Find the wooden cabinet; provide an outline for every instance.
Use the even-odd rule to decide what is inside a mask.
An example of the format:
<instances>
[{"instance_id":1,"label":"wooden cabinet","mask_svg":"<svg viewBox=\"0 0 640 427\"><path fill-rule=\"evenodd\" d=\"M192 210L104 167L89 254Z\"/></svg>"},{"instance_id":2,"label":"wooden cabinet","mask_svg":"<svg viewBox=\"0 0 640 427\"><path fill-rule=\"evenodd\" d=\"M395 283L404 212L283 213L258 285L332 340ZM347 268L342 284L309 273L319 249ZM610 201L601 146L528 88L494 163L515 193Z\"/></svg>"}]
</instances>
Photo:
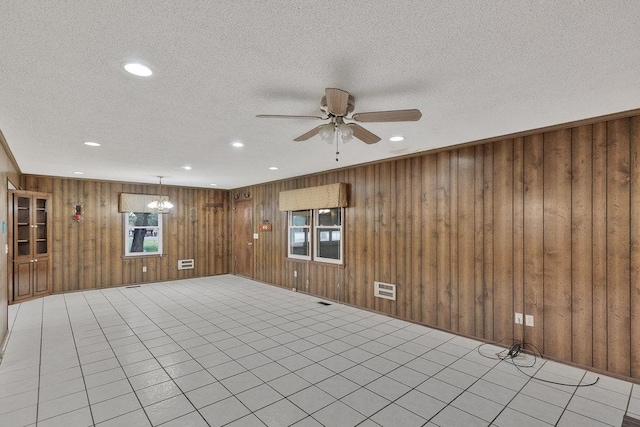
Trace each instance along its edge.
<instances>
[{"instance_id":1,"label":"wooden cabinet","mask_svg":"<svg viewBox=\"0 0 640 427\"><path fill-rule=\"evenodd\" d=\"M52 271L51 254L51 194L23 191L12 191L9 199L12 224L11 224L9 237L10 247L11 270L10 275L11 284L10 301L17 302L51 293L52 289L51 282Z\"/></svg>"}]
</instances>

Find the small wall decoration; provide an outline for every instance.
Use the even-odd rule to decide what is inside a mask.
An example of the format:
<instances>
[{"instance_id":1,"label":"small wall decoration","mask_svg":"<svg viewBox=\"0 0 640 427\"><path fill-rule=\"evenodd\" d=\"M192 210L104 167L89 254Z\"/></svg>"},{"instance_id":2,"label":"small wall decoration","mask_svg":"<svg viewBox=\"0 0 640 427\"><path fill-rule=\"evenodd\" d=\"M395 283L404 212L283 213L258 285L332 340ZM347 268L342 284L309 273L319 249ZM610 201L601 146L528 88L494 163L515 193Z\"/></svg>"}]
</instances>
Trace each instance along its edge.
<instances>
[{"instance_id":1,"label":"small wall decoration","mask_svg":"<svg viewBox=\"0 0 640 427\"><path fill-rule=\"evenodd\" d=\"M269 223L269 220L263 220L263 223L259 225L259 231L265 232L266 231L272 231L272 224Z\"/></svg>"},{"instance_id":2,"label":"small wall decoration","mask_svg":"<svg viewBox=\"0 0 640 427\"><path fill-rule=\"evenodd\" d=\"M72 217L75 222L80 222L83 218L83 216L82 205L78 203L78 204L75 205L74 213L73 217Z\"/></svg>"}]
</instances>

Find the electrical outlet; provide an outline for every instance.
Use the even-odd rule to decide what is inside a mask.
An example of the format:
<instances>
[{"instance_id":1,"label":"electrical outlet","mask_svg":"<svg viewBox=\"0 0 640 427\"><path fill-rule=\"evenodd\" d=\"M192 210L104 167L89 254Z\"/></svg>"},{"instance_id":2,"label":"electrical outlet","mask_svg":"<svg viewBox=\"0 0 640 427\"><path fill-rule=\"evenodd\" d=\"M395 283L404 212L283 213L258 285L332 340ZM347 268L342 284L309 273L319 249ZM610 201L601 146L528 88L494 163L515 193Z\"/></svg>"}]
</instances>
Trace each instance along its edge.
<instances>
[{"instance_id":1,"label":"electrical outlet","mask_svg":"<svg viewBox=\"0 0 640 427\"><path fill-rule=\"evenodd\" d=\"M294 271L294 278L297 278L297 271Z\"/></svg>"},{"instance_id":2,"label":"electrical outlet","mask_svg":"<svg viewBox=\"0 0 640 427\"><path fill-rule=\"evenodd\" d=\"M518 324L523 324L523 314L521 313L517 313L516 311L515 316L515 323Z\"/></svg>"},{"instance_id":3,"label":"electrical outlet","mask_svg":"<svg viewBox=\"0 0 640 427\"><path fill-rule=\"evenodd\" d=\"M143 273L147 272L147 267L145 266L142 267L142 271Z\"/></svg>"},{"instance_id":4,"label":"electrical outlet","mask_svg":"<svg viewBox=\"0 0 640 427\"><path fill-rule=\"evenodd\" d=\"M533 327L534 325L534 316L532 315L526 315L525 318L525 322L526 326Z\"/></svg>"}]
</instances>

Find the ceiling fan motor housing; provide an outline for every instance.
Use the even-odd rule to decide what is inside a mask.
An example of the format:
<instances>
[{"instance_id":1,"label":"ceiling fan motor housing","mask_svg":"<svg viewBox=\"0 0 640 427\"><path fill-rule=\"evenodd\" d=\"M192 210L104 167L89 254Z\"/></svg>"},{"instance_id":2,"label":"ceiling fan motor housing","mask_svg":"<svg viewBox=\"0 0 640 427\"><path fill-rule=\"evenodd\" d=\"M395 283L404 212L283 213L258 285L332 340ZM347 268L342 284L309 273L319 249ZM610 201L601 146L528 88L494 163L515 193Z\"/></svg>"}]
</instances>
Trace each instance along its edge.
<instances>
[{"instance_id":1,"label":"ceiling fan motor housing","mask_svg":"<svg viewBox=\"0 0 640 427\"><path fill-rule=\"evenodd\" d=\"M323 96L320 103L320 107L323 112L329 116L339 116L328 110L327 101L326 96L327 95ZM351 95L349 95L348 98L347 110L345 114L340 116L344 117L354 111L355 102L355 98Z\"/></svg>"}]
</instances>

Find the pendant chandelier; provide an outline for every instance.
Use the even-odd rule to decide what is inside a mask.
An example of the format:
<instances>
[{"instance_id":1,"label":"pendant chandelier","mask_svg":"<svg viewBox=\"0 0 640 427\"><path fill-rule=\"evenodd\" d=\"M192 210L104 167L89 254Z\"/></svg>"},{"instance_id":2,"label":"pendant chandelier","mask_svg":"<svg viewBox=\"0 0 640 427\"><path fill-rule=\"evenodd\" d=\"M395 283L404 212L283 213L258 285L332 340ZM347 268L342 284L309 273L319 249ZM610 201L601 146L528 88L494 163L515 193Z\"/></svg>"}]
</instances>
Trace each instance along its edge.
<instances>
[{"instance_id":1,"label":"pendant chandelier","mask_svg":"<svg viewBox=\"0 0 640 427\"><path fill-rule=\"evenodd\" d=\"M157 198L150 202L147 206L152 209L157 210L160 212L173 208L174 205L170 202L168 196L162 196L162 176L158 176L159 180L159 188Z\"/></svg>"}]
</instances>

